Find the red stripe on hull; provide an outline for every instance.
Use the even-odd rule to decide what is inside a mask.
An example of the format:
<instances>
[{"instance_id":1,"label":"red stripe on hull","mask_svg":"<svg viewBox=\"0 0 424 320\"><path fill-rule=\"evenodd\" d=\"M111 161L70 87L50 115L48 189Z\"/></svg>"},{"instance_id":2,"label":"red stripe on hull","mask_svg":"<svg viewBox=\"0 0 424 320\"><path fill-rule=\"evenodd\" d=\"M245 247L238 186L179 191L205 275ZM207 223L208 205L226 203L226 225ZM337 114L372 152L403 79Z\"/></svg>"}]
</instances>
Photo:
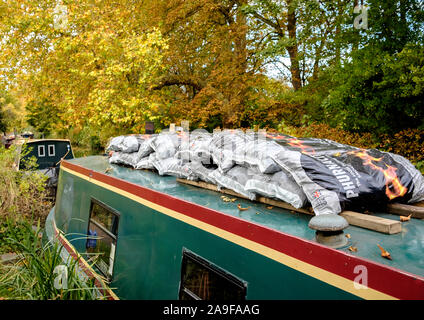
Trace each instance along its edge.
<instances>
[{"instance_id":1,"label":"red stripe on hull","mask_svg":"<svg viewBox=\"0 0 424 320\"><path fill-rule=\"evenodd\" d=\"M400 299L424 299L424 278L416 275L343 252L294 236L284 233L205 207L156 191L104 174L64 161L63 166L81 174L122 190L144 199L216 227L260 244L307 263L350 280L354 281L358 274L354 272L355 267L359 265L366 266L368 273L368 287Z\"/></svg>"}]
</instances>

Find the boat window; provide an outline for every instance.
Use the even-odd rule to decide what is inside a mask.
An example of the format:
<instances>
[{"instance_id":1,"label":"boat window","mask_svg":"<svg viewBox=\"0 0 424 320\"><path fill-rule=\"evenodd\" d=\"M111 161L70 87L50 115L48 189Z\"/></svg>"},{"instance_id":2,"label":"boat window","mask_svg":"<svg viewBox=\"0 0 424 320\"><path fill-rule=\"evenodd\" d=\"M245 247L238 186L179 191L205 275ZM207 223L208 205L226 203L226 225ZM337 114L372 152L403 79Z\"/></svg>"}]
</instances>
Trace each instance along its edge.
<instances>
[{"instance_id":1,"label":"boat window","mask_svg":"<svg viewBox=\"0 0 424 320\"><path fill-rule=\"evenodd\" d=\"M119 213L105 204L97 200L92 199L90 211L90 216L87 234L86 250L89 261L94 263L101 273L110 280L112 279L116 245L119 219Z\"/></svg>"},{"instance_id":2,"label":"boat window","mask_svg":"<svg viewBox=\"0 0 424 320\"><path fill-rule=\"evenodd\" d=\"M38 148L38 157L45 157L45 146L43 145L39 145Z\"/></svg>"},{"instance_id":3,"label":"boat window","mask_svg":"<svg viewBox=\"0 0 424 320\"><path fill-rule=\"evenodd\" d=\"M51 156L55 156L55 145L48 145L48 156L53 157Z\"/></svg>"},{"instance_id":4,"label":"boat window","mask_svg":"<svg viewBox=\"0 0 424 320\"><path fill-rule=\"evenodd\" d=\"M187 251L183 251L183 256L181 272L181 278L179 296L180 300L245 300L246 292L246 284L239 279L229 274L223 270L191 252Z\"/></svg>"}]
</instances>

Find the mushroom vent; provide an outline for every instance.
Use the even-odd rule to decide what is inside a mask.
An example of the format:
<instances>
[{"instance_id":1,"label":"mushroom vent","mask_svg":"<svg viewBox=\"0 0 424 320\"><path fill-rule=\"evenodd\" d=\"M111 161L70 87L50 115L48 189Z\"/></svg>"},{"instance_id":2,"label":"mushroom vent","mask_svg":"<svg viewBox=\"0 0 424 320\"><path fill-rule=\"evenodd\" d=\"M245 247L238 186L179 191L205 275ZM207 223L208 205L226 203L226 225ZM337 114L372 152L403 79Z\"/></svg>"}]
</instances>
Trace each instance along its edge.
<instances>
[{"instance_id":1,"label":"mushroom vent","mask_svg":"<svg viewBox=\"0 0 424 320\"><path fill-rule=\"evenodd\" d=\"M348 222L342 217L338 215L330 214L324 214L322 215L318 215L312 218L309 223L309 228L316 230L316 241L324 245L334 248L339 248L348 245L348 239L344 235L343 230L349 226Z\"/></svg>"}]
</instances>

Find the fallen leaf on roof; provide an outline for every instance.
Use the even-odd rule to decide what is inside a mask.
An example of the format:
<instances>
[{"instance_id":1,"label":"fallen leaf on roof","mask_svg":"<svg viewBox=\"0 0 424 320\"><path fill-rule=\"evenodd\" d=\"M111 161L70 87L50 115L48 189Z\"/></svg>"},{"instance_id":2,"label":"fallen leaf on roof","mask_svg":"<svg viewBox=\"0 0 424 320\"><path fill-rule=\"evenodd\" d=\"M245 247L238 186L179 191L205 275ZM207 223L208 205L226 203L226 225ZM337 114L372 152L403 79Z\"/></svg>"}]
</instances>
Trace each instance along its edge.
<instances>
[{"instance_id":1,"label":"fallen leaf on roof","mask_svg":"<svg viewBox=\"0 0 424 320\"><path fill-rule=\"evenodd\" d=\"M348 249L349 251L356 252L358 251L357 247L350 246Z\"/></svg>"},{"instance_id":2,"label":"fallen leaf on roof","mask_svg":"<svg viewBox=\"0 0 424 320\"><path fill-rule=\"evenodd\" d=\"M410 216L400 216L400 221L403 222L409 221L411 218L412 214L408 215Z\"/></svg>"},{"instance_id":3,"label":"fallen leaf on roof","mask_svg":"<svg viewBox=\"0 0 424 320\"><path fill-rule=\"evenodd\" d=\"M267 209L271 209L269 210L273 209L273 206L268 206Z\"/></svg>"},{"instance_id":4,"label":"fallen leaf on roof","mask_svg":"<svg viewBox=\"0 0 424 320\"><path fill-rule=\"evenodd\" d=\"M249 209L251 207L244 208L243 209L239 203L237 206L237 208L241 211L245 211Z\"/></svg>"},{"instance_id":5,"label":"fallen leaf on roof","mask_svg":"<svg viewBox=\"0 0 424 320\"><path fill-rule=\"evenodd\" d=\"M346 234L345 237L350 239L351 237L351 235L350 234Z\"/></svg>"},{"instance_id":6,"label":"fallen leaf on roof","mask_svg":"<svg viewBox=\"0 0 424 320\"><path fill-rule=\"evenodd\" d=\"M392 260L390 253L383 248L378 244L376 245L380 248L381 252L381 256L387 259Z\"/></svg>"},{"instance_id":7,"label":"fallen leaf on roof","mask_svg":"<svg viewBox=\"0 0 424 320\"><path fill-rule=\"evenodd\" d=\"M229 198L225 196L221 196L222 200L225 202L231 202L233 201Z\"/></svg>"}]
</instances>

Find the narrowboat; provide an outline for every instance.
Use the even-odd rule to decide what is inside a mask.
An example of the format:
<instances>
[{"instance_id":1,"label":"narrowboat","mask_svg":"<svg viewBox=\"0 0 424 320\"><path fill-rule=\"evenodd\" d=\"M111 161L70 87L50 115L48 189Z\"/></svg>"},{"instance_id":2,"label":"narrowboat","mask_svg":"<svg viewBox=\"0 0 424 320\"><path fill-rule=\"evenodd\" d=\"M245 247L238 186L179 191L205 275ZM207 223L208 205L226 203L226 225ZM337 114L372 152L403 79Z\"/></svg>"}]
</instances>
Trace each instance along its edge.
<instances>
[{"instance_id":1,"label":"narrowboat","mask_svg":"<svg viewBox=\"0 0 424 320\"><path fill-rule=\"evenodd\" d=\"M58 176L60 165L62 159L73 159L74 156L70 140L66 139L21 139L16 142L18 149L18 157L15 166L17 170L27 170L27 163L30 158L34 157L36 160L37 170L48 177L47 186L51 192L52 196L54 196L56 192ZM24 145L26 152L22 152Z\"/></svg>"},{"instance_id":2,"label":"narrowboat","mask_svg":"<svg viewBox=\"0 0 424 320\"><path fill-rule=\"evenodd\" d=\"M45 231L48 239L61 242L68 255L80 258L81 270L91 277L95 277L98 286L108 283L107 296L112 299L181 300L217 300L349 299L424 299L424 220L415 218L403 223L397 232L382 232L352 224L343 230L344 245L336 247L318 241L316 231L308 226L312 216L291 210L234 196L235 201L223 201L220 192L184 183L171 176L160 176L153 171L137 170L122 166L110 165L106 156L91 156L61 161L56 204L47 218ZM399 224L399 216L386 212L374 213L374 218ZM390 252L390 259L383 257L380 247ZM91 261L94 252L100 255L96 262Z\"/></svg>"}]
</instances>

